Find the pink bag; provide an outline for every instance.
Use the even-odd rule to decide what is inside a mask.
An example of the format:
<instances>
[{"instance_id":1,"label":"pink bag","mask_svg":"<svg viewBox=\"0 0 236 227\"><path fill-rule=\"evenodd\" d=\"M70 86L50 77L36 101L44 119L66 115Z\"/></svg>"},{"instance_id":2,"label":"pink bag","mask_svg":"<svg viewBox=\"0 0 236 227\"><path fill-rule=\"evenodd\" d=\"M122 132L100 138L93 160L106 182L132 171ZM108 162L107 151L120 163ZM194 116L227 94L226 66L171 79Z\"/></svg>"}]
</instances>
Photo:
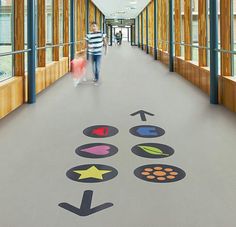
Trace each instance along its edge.
<instances>
[{"instance_id":1,"label":"pink bag","mask_svg":"<svg viewBox=\"0 0 236 227\"><path fill-rule=\"evenodd\" d=\"M84 58L80 57L71 61L71 67L72 77L75 79L81 79L86 73L87 60Z\"/></svg>"}]
</instances>

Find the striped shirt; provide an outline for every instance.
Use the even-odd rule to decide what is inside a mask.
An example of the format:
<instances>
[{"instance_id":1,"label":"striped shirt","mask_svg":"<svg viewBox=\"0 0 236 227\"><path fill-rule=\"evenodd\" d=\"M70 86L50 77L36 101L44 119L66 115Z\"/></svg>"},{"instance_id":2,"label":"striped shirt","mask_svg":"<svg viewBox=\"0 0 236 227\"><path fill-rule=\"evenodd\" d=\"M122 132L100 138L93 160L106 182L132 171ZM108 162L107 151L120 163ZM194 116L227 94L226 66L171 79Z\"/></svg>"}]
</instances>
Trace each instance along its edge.
<instances>
[{"instance_id":1,"label":"striped shirt","mask_svg":"<svg viewBox=\"0 0 236 227\"><path fill-rule=\"evenodd\" d=\"M88 53L91 55L102 55L103 40L106 36L106 35L100 32L96 32L94 33L90 33L86 35L86 39L88 44Z\"/></svg>"}]
</instances>

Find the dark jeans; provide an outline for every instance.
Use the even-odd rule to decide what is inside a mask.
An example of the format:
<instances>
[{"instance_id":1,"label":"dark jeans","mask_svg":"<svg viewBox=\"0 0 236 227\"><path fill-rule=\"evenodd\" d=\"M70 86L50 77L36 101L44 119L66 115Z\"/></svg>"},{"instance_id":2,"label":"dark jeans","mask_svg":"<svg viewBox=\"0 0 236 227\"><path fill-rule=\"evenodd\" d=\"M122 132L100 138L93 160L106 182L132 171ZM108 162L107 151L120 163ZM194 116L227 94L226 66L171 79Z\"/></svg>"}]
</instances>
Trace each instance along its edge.
<instances>
[{"instance_id":1,"label":"dark jeans","mask_svg":"<svg viewBox=\"0 0 236 227\"><path fill-rule=\"evenodd\" d=\"M101 60L102 56L100 55L91 55L92 66L94 75L96 80L100 79L99 78L100 71L101 67Z\"/></svg>"}]
</instances>

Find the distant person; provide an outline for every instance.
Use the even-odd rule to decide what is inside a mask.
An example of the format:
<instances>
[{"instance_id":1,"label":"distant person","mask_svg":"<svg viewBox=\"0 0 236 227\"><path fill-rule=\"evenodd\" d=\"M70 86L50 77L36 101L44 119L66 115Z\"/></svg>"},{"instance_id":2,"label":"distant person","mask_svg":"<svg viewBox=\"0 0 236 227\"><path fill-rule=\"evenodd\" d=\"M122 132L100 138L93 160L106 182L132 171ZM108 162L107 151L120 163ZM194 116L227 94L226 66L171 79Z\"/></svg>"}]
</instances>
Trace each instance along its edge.
<instances>
[{"instance_id":1,"label":"distant person","mask_svg":"<svg viewBox=\"0 0 236 227\"><path fill-rule=\"evenodd\" d=\"M121 31L119 31L120 37L120 46L122 43L123 35Z\"/></svg>"},{"instance_id":2,"label":"distant person","mask_svg":"<svg viewBox=\"0 0 236 227\"><path fill-rule=\"evenodd\" d=\"M119 36L120 36L118 32L115 34L115 37L116 45L119 45Z\"/></svg>"},{"instance_id":3,"label":"distant person","mask_svg":"<svg viewBox=\"0 0 236 227\"><path fill-rule=\"evenodd\" d=\"M116 41L117 41L117 45L121 45L120 44L121 37L119 32L118 31L115 35Z\"/></svg>"},{"instance_id":4,"label":"distant person","mask_svg":"<svg viewBox=\"0 0 236 227\"><path fill-rule=\"evenodd\" d=\"M106 35L104 34L99 30L97 25L96 22L92 22L94 23L91 23L91 31L86 35L87 45L87 50L89 58L92 62L92 67L94 75L94 79L93 80L95 83L99 81L100 71L101 67L102 51L103 46L105 46L105 54L107 51L107 44Z\"/></svg>"},{"instance_id":5,"label":"distant person","mask_svg":"<svg viewBox=\"0 0 236 227\"><path fill-rule=\"evenodd\" d=\"M118 33L116 33L115 37L116 35L117 45L121 45L122 41L122 34L120 30Z\"/></svg>"}]
</instances>

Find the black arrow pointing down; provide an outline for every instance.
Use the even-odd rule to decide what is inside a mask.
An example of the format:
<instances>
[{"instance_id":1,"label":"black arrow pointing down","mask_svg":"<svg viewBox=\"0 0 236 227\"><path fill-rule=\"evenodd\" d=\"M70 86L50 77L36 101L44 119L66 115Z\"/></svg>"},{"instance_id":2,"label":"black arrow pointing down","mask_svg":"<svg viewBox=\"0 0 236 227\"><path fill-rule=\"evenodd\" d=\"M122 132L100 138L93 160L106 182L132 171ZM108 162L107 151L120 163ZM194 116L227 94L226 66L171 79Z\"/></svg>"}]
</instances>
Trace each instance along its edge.
<instances>
[{"instance_id":1,"label":"black arrow pointing down","mask_svg":"<svg viewBox=\"0 0 236 227\"><path fill-rule=\"evenodd\" d=\"M140 115L142 121L147 121L146 116L147 115L152 116L156 116L154 114L153 114L142 110L138 111L130 115L133 116Z\"/></svg>"},{"instance_id":2,"label":"black arrow pointing down","mask_svg":"<svg viewBox=\"0 0 236 227\"><path fill-rule=\"evenodd\" d=\"M80 208L78 208L68 203L60 203L59 206L64 209L73 213L79 216L88 216L92 214L96 213L105 209L112 207L114 205L111 203L105 203L101 205L97 206L93 208L91 208L93 193L93 191L88 190L84 192Z\"/></svg>"}]
</instances>

